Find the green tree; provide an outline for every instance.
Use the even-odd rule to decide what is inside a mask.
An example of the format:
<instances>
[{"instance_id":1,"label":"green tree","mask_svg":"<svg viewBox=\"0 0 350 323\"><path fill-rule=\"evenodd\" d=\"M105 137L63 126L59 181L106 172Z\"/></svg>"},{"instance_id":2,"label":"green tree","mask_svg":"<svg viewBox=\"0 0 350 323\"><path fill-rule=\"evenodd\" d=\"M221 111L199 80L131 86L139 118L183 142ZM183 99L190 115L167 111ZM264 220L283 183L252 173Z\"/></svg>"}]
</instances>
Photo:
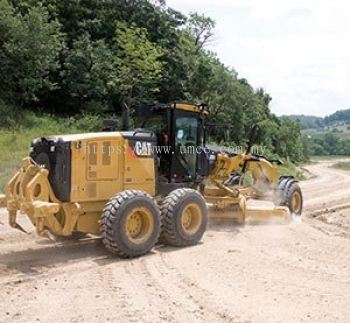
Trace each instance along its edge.
<instances>
[{"instance_id":1,"label":"green tree","mask_svg":"<svg viewBox=\"0 0 350 323\"><path fill-rule=\"evenodd\" d=\"M330 155L337 154L337 152L336 148L339 141L339 139L332 133L326 133L324 136L323 141L323 145L326 151L328 151Z\"/></svg>"},{"instance_id":2,"label":"green tree","mask_svg":"<svg viewBox=\"0 0 350 323\"><path fill-rule=\"evenodd\" d=\"M188 29L191 35L193 36L194 40L195 49L195 53L197 53L205 47L213 38L214 34L213 30L215 27L215 21L205 15L201 15L197 13L190 13L188 21Z\"/></svg>"},{"instance_id":3,"label":"green tree","mask_svg":"<svg viewBox=\"0 0 350 323\"><path fill-rule=\"evenodd\" d=\"M37 96L38 92L45 88L52 89L56 86L49 78L50 71L55 71L59 67L58 58L60 52L64 45L63 40L63 36L60 30L60 24L55 20L50 19L47 10L41 6L30 7L25 14L18 13L10 3L6 0L0 0L0 57L1 61L0 70L0 99L9 106L8 115L12 114L14 118L23 107L30 102L37 100Z\"/></svg>"},{"instance_id":4,"label":"green tree","mask_svg":"<svg viewBox=\"0 0 350 323\"><path fill-rule=\"evenodd\" d=\"M131 108L145 101L152 101L155 93L159 92L159 84L161 80L163 64L160 59L163 54L163 50L155 44L149 41L147 31L134 25L129 27L125 24L120 22L117 24L116 39L117 48L116 53L116 62L118 70L118 77L116 80L121 96L121 101L127 108Z\"/></svg>"},{"instance_id":5,"label":"green tree","mask_svg":"<svg viewBox=\"0 0 350 323\"><path fill-rule=\"evenodd\" d=\"M63 64L63 69L60 74L62 81L62 89L67 95L71 97L69 105L73 105L80 110L85 110L97 112L108 109L110 99L118 95L118 89L115 83L118 77L118 67L113 53L103 40L92 41L88 34L83 34L78 40L74 41L71 49L67 51L65 60Z\"/></svg>"}]
</instances>

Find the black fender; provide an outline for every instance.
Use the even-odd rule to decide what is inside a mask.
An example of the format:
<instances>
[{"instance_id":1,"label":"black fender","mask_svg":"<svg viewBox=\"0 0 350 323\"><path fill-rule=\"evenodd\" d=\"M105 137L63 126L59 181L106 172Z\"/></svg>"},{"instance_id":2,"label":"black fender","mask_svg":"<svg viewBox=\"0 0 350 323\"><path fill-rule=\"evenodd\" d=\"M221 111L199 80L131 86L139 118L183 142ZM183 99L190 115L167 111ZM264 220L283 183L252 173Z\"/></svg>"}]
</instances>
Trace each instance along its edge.
<instances>
[{"instance_id":1,"label":"black fender","mask_svg":"<svg viewBox=\"0 0 350 323\"><path fill-rule=\"evenodd\" d=\"M293 176L280 176L278 184L276 188L276 190L284 191L289 189L288 188L294 183L300 182Z\"/></svg>"}]
</instances>

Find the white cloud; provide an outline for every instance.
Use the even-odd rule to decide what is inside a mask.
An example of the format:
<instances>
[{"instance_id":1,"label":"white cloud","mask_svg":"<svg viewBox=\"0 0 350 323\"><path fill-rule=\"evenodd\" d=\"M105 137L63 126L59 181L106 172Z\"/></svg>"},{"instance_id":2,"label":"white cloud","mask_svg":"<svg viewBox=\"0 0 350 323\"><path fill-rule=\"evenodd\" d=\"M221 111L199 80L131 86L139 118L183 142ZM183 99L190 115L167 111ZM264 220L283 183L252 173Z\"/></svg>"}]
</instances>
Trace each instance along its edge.
<instances>
[{"instance_id":1,"label":"white cloud","mask_svg":"<svg viewBox=\"0 0 350 323\"><path fill-rule=\"evenodd\" d=\"M336 0L332 2L323 0L264 0L224 0L220 1L208 0L167 0L168 5L183 12L195 11L207 14L215 19L217 23L215 44L213 48L225 64L232 66L239 72L241 76L246 78L256 87L263 86L273 97L271 108L276 114L285 114L298 113L322 115L329 114L340 108L350 108L350 47L349 43L350 35L350 3L344 0Z\"/></svg>"}]
</instances>

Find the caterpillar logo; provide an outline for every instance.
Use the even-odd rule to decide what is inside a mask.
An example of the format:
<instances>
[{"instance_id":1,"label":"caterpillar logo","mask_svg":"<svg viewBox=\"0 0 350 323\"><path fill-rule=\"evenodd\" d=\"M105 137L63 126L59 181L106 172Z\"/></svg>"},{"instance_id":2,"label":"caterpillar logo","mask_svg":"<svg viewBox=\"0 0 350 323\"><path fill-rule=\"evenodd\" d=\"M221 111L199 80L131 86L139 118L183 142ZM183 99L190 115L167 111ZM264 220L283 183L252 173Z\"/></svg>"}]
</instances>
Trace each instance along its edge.
<instances>
[{"instance_id":1,"label":"caterpillar logo","mask_svg":"<svg viewBox=\"0 0 350 323\"><path fill-rule=\"evenodd\" d=\"M153 155L152 150L152 143L150 142L146 142L136 141L134 147L134 152L136 156L141 157L150 157Z\"/></svg>"}]
</instances>

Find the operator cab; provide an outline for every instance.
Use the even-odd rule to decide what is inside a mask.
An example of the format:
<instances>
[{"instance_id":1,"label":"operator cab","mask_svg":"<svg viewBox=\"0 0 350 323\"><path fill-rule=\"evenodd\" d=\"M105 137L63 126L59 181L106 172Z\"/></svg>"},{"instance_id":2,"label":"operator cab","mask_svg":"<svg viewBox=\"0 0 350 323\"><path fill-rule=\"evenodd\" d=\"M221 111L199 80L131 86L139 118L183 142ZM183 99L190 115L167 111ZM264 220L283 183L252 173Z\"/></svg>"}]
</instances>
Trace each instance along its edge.
<instances>
[{"instance_id":1,"label":"operator cab","mask_svg":"<svg viewBox=\"0 0 350 323\"><path fill-rule=\"evenodd\" d=\"M208 113L203 104L195 105L184 103L175 103L168 105L157 105L136 110L141 128L155 133L157 137L157 145L154 153L158 159L158 169L160 182L174 184L179 183L184 186L185 182L189 186L197 185L202 181L203 177L208 175L209 161L205 148L205 130L204 121L205 117Z\"/></svg>"}]
</instances>

